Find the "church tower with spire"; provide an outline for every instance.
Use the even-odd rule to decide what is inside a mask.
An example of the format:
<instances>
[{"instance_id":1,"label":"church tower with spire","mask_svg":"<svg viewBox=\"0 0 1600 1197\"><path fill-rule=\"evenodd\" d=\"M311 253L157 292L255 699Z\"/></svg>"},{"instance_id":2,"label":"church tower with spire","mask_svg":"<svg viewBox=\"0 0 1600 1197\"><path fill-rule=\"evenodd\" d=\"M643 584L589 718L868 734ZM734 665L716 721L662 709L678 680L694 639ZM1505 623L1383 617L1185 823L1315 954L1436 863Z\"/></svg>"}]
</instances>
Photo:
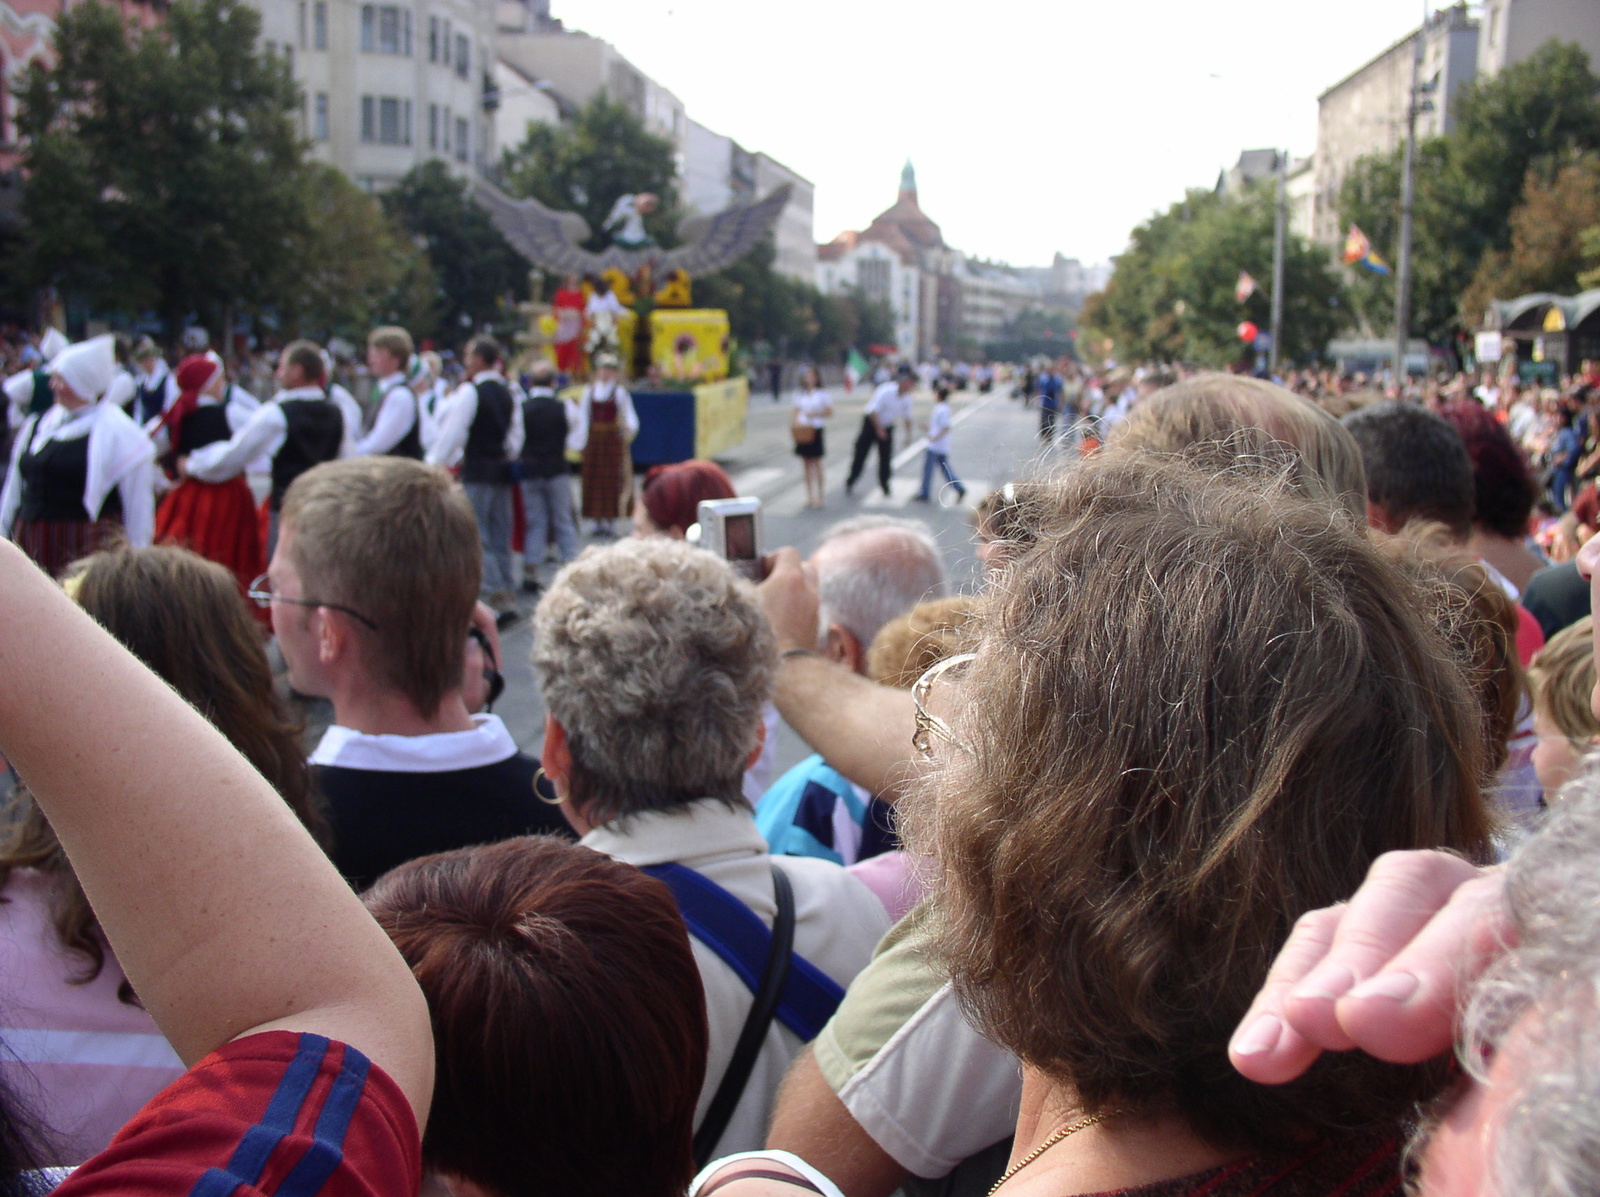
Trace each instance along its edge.
<instances>
[{"instance_id":1,"label":"church tower with spire","mask_svg":"<svg viewBox=\"0 0 1600 1197\"><path fill-rule=\"evenodd\" d=\"M915 205L917 194L916 178L912 162L908 157L902 170L900 186L900 195L902 199L909 197L910 201Z\"/></svg>"}]
</instances>

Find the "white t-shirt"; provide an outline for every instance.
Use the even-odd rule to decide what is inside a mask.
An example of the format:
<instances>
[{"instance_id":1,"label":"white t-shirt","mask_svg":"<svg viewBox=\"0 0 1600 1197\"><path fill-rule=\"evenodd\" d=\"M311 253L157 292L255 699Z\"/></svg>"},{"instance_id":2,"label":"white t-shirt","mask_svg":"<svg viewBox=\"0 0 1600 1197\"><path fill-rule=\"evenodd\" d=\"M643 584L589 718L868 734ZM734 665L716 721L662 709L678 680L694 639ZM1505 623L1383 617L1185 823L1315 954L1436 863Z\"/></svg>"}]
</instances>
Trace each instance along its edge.
<instances>
[{"instance_id":1,"label":"white t-shirt","mask_svg":"<svg viewBox=\"0 0 1600 1197\"><path fill-rule=\"evenodd\" d=\"M949 402L935 402L931 413L926 447L934 453L949 454L949 435L952 419Z\"/></svg>"},{"instance_id":2,"label":"white t-shirt","mask_svg":"<svg viewBox=\"0 0 1600 1197\"><path fill-rule=\"evenodd\" d=\"M819 429L825 428L827 421L827 413L831 408L831 396L825 388L812 391L801 391L796 393L792 402L796 412L796 421L803 425Z\"/></svg>"}]
</instances>

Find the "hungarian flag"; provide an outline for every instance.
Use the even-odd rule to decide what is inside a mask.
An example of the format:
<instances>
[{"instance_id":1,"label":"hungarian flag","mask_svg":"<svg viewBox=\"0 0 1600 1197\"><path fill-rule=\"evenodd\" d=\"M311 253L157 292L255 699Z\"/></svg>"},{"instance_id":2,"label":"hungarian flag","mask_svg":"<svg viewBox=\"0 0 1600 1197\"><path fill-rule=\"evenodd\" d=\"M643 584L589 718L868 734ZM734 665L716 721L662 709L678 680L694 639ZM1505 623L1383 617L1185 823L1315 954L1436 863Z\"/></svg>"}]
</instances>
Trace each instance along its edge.
<instances>
[{"instance_id":1,"label":"hungarian flag","mask_svg":"<svg viewBox=\"0 0 1600 1197\"><path fill-rule=\"evenodd\" d=\"M1257 283L1248 272L1241 270L1236 285L1234 294L1237 302L1243 303L1253 295L1257 289Z\"/></svg>"},{"instance_id":2,"label":"hungarian flag","mask_svg":"<svg viewBox=\"0 0 1600 1197\"><path fill-rule=\"evenodd\" d=\"M1387 276L1390 272L1387 263L1374 251L1368 238L1356 225L1352 224L1345 242L1343 259L1346 264L1359 265L1374 273Z\"/></svg>"}]
</instances>

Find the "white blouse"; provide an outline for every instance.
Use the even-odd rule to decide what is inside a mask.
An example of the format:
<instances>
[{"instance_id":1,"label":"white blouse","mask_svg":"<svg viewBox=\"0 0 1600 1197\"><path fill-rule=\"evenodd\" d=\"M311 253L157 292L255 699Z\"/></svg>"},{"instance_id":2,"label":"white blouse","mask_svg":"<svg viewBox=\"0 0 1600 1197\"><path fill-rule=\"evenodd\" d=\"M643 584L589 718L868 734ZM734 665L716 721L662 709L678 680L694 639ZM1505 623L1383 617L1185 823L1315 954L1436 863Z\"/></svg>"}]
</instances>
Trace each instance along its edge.
<instances>
[{"instance_id":1,"label":"white blouse","mask_svg":"<svg viewBox=\"0 0 1600 1197\"><path fill-rule=\"evenodd\" d=\"M832 405L830 393L824 389L797 392L792 402L796 412L796 421L801 424L819 429L825 428Z\"/></svg>"}]
</instances>

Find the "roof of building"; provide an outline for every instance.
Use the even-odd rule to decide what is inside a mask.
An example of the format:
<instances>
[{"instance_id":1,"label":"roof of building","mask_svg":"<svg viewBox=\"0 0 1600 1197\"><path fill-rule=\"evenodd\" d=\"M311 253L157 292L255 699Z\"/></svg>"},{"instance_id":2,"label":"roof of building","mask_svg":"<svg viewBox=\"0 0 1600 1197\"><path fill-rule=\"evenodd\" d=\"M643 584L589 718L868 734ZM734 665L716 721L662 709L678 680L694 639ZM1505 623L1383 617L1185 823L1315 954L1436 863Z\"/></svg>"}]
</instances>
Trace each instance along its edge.
<instances>
[{"instance_id":1,"label":"roof of building","mask_svg":"<svg viewBox=\"0 0 1600 1197\"><path fill-rule=\"evenodd\" d=\"M819 262L835 261L841 259L857 245L858 234L853 231L846 231L838 235L833 241L817 247L817 258Z\"/></svg>"},{"instance_id":2,"label":"roof of building","mask_svg":"<svg viewBox=\"0 0 1600 1197\"><path fill-rule=\"evenodd\" d=\"M922 211L918 203L914 169L909 159L902 171L900 190L895 204L876 217L866 230L860 233L860 239L879 242L892 249L907 263L916 262L924 251L947 248L939 226Z\"/></svg>"}]
</instances>

